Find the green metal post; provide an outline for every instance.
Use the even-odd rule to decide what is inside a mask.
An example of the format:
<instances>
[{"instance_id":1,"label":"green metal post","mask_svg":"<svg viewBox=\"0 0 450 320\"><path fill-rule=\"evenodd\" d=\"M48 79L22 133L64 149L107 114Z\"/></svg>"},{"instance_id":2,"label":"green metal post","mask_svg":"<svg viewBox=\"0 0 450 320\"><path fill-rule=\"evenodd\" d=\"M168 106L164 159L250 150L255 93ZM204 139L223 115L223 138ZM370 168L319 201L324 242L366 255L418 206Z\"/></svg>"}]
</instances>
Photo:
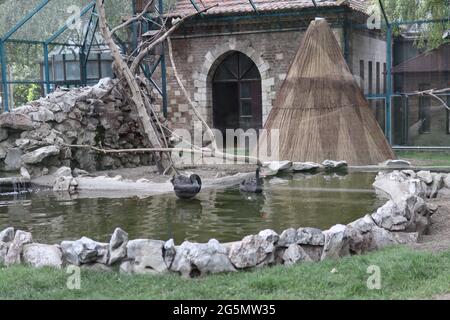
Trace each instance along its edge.
<instances>
[{"instance_id":1,"label":"green metal post","mask_svg":"<svg viewBox=\"0 0 450 320\"><path fill-rule=\"evenodd\" d=\"M256 5L253 0L249 0L250 3L255 12L258 12L258 10L256 6Z\"/></svg>"},{"instance_id":2,"label":"green metal post","mask_svg":"<svg viewBox=\"0 0 450 320\"><path fill-rule=\"evenodd\" d=\"M49 94L51 90L50 83L50 78L49 59L49 53L48 44L46 43L43 44L44 54L44 66L45 82L46 94Z\"/></svg>"},{"instance_id":3,"label":"green metal post","mask_svg":"<svg viewBox=\"0 0 450 320\"><path fill-rule=\"evenodd\" d=\"M193 5L197 12L200 12L201 11L198 5L195 0L190 0L191 4ZM163 9L162 11L163 7L162 9L160 5L159 10L159 11L162 15L163 13Z\"/></svg>"},{"instance_id":4,"label":"green metal post","mask_svg":"<svg viewBox=\"0 0 450 320\"><path fill-rule=\"evenodd\" d=\"M87 60L85 52L82 50L81 49L79 53L79 57L80 63L79 61L80 67L80 74L81 86L86 86L87 84L87 63L84 62Z\"/></svg>"},{"instance_id":5,"label":"green metal post","mask_svg":"<svg viewBox=\"0 0 450 320\"><path fill-rule=\"evenodd\" d=\"M8 85L7 80L8 82L7 71L7 65L6 52L3 40L1 38L0 41L0 54L1 70L2 78L1 76L2 81L3 91L3 102L4 110L5 112L9 112L9 99L8 94L9 96L8 89Z\"/></svg>"},{"instance_id":6,"label":"green metal post","mask_svg":"<svg viewBox=\"0 0 450 320\"><path fill-rule=\"evenodd\" d=\"M38 13L51 1L49 0L44 0L39 4L18 22L9 30L2 37L3 41L6 41L24 25Z\"/></svg>"},{"instance_id":7,"label":"green metal post","mask_svg":"<svg viewBox=\"0 0 450 320\"><path fill-rule=\"evenodd\" d=\"M387 24L387 29L386 42L387 52L386 63L387 67L386 74L386 87L387 85L386 92L386 124L385 133L388 140L392 145L392 130L391 125L392 117L391 113L393 84L392 81L392 28L391 24Z\"/></svg>"},{"instance_id":8,"label":"green metal post","mask_svg":"<svg viewBox=\"0 0 450 320\"><path fill-rule=\"evenodd\" d=\"M58 30L49 37L45 42L47 44L53 43L56 38L57 38L69 28L69 27L68 23L66 23ZM77 18L81 18L82 17L95 6L95 2L93 0L92 2L85 6L81 11Z\"/></svg>"},{"instance_id":9,"label":"green metal post","mask_svg":"<svg viewBox=\"0 0 450 320\"><path fill-rule=\"evenodd\" d=\"M167 71L165 55L165 47L163 42L162 47L161 62L160 60L161 70L162 93L163 99L163 113L164 117L167 117L168 111L168 107L167 86ZM159 0L159 11L161 15L163 15L164 9L164 2L163 0Z\"/></svg>"},{"instance_id":10,"label":"green metal post","mask_svg":"<svg viewBox=\"0 0 450 320\"><path fill-rule=\"evenodd\" d=\"M132 26L132 48L131 52L132 52L137 48L138 42L137 38L138 28L138 24L136 21ZM132 12L134 18L137 14L137 9L136 0L132 0Z\"/></svg>"}]
</instances>

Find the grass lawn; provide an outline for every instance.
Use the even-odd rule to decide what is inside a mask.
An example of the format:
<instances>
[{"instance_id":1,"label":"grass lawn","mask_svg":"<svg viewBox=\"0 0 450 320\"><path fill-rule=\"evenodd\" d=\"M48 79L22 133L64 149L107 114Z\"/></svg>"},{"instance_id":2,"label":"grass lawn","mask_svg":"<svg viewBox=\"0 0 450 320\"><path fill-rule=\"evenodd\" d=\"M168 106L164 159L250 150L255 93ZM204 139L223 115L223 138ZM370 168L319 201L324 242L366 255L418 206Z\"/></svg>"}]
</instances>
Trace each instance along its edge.
<instances>
[{"instance_id":1,"label":"grass lawn","mask_svg":"<svg viewBox=\"0 0 450 320\"><path fill-rule=\"evenodd\" d=\"M438 166L450 166L450 152L442 152L434 151L436 152L428 151L396 151L398 158L403 159L409 160L415 165Z\"/></svg>"},{"instance_id":2,"label":"grass lawn","mask_svg":"<svg viewBox=\"0 0 450 320\"><path fill-rule=\"evenodd\" d=\"M414 251L406 248L391 248L370 255L346 258L338 261L328 261L316 264L310 263L300 264L293 267L280 267L266 268L252 272L211 276L202 279L188 280L172 275L158 277L148 276L130 276L111 273L102 273L83 271L81 275L81 290L71 291L66 288L67 274L63 271L44 269L40 270L23 267L0 269L0 299L215 299L393 299L430 298L437 295L450 293L450 251L438 254ZM366 269L371 265L378 265L381 270L381 290L369 290L366 285L369 275ZM329 272L334 268L338 269L336 273Z\"/></svg>"}]
</instances>

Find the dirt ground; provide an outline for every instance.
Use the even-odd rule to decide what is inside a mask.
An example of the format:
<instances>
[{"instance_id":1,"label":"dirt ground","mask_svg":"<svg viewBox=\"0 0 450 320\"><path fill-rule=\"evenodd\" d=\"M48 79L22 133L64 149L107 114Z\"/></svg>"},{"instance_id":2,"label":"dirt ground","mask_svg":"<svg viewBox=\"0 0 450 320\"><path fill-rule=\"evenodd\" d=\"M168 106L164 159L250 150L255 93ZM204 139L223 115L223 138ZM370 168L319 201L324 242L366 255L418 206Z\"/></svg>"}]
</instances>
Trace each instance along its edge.
<instances>
[{"instance_id":1,"label":"dirt ground","mask_svg":"<svg viewBox=\"0 0 450 320\"><path fill-rule=\"evenodd\" d=\"M438 210L432 217L432 223L427 234L426 235L422 235L417 244L413 246L415 249L422 250L426 250L436 252L438 252L450 249L450 197L440 198L431 200L429 201L439 206Z\"/></svg>"}]
</instances>

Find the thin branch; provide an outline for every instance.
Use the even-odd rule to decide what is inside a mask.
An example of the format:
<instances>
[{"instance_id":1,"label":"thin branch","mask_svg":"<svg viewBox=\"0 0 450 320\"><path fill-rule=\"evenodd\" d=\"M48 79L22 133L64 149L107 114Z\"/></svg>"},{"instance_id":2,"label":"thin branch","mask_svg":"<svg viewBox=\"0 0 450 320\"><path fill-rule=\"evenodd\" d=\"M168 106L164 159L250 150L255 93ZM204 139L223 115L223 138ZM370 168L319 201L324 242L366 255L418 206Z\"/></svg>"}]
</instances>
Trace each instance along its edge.
<instances>
[{"instance_id":1,"label":"thin branch","mask_svg":"<svg viewBox=\"0 0 450 320\"><path fill-rule=\"evenodd\" d=\"M210 135L213 152L217 157L234 157L234 155L227 154L219 150L214 133L206 121L198 110L196 105L192 100L180 77L174 60L172 44L169 36L167 39L168 54L172 66L173 72L178 84L182 90L183 93L188 102L197 118L200 120L205 127L209 136ZM238 156L242 159L247 160L251 160L256 161L261 166L260 160L254 157L246 156Z\"/></svg>"},{"instance_id":2,"label":"thin branch","mask_svg":"<svg viewBox=\"0 0 450 320\"><path fill-rule=\"evenodd\" d=\"M419 96L428 95L438 100L446 109L450 111L450 108L444 100L439 97L438 98L438 94L444 93L448 91L450 91L450 88L447 88L443 89L433 89L421 91L416 91L409 93L402 94L406 96L406 97L413 96Z\"/></svg>"},{"instance_id":3,"label":"thin branch","mask_svg":"<svg viewBox=\"0 0 450 320\"><path fill-rule=\"evenodd\" d=\"M72 148L85 149L97 152L103 154L111 154L134 153L169 153L173 152L184 153L199 154L205 157L218 158L211 150L206 149L199 150L184 148L148 148L126 149L105 149L96 147L89 145L75 145L65 144L64 147ZM221 157L224 156L226 159L236 161L245 161L249 159L248 157L236 155L226 154L222 154Z\"/></svg>"},{"instance_id":4,"label":"thin branch","mask_svg":"<svg viewBox=\"0 0 450 320\"><path fill-rule=\"evenodd\" d=\"M181 152L201 154L205 154L207 151L200 151L191 149L183 148L147 148L125 149L105 149L92 146L88 145L72 145L66 144L65 147L74 148L84 149L88 149L99 153L106 154L134 153L146 153L177 152Z\"/></svg>"},{"instance_id":5,"label":"thin branch","mask_svg":"<svg viewBox=\"0 0 450 320\"><path fill-rule=\"evenodd\" d=\"M127 26L136 21L140 20L147 12L150 7L154 2L156 0L151 0L153 1L148 2L144 9L140 14L135 17L129 19L125 22L111 30L112 35L113 34L117 32L119 30Z\"/></svg>"},{"instance_id":6,"label":"thin branch","mask_svg":"<svg viewBox=\"0 0 450 320\"><path fill-rule=\"evenodd\" d=\"M130 70L128 66L122 59L119 49L113 39L113 35L107 25L105 9L103 0L96 0L99 18L99 27L105 41L109 47L114 61L116 73L120 78L125 78L127 86L130 91L130 100L137 110L143 131L145 132L152 147L157 148L169 147L163 142L158 134L157 128L148 113L146 106L149 106L148 98L142 91L135 78L135 75ZM157 164L162 172L167 169L167 165L163 156L163 154L155 154L155 159ZM170 154L166 156L170 159Z\"/></svg>"},{"instance_id":7,"label":"thin branch","mask_svg":"<svg viewBox=\"0 0 450 320\"><path fill-rule=\"evenodd\" d=\"M178 73L174 59L173 52L172 44L169 36L167 39L168 49L168 53L172 67L174 75L179 85L182 90L184 95L194 112L197 117L202 123L205 127L212 141L212 146L214 151L218 151L218 147L216 141L215 135L199 111L194 103L191 99L189 94L182 81Z\"/></svg>"},{"instance_id":8,"label":"thin branch","mask_svg":"<svg viewBox=\"0 0 450 320\"><path fill-rule=\"evenodd\" d=\"M144 58L158 45L162 43L174 32L186 21L207 11L214 7L219 6L217 4L206 8L198 12L193 13L184 17L180 20L161 36L147 47L144 48L136 57L131 65L130 69L132 73L136 73L137 68Z\"/></svg>"}]
</instances>

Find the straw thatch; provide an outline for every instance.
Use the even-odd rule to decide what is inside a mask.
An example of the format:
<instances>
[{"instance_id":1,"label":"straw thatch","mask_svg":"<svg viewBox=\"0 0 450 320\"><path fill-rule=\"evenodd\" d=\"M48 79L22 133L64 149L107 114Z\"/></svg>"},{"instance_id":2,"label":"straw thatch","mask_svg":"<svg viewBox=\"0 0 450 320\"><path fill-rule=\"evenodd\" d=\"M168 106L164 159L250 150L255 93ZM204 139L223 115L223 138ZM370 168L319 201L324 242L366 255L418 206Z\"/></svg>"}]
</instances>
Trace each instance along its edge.
<instances>
[{"instance_id":1,"label":"straw thatch","mask_svg":"<svg viewBox=\"0 0 450 320\"><path fill-rule=\"evenodd\" d=\"M338 43L327 22L323 19L316 19L310 25L304 36L288 74L266 123L265 129L279 129L279 156L281 160L322 162L327 159L347 161L351 165L367 165L376 164L395 157L361 90L352 75L346 63ZM259 145L272 144L266 134L262 134Z\"/></svg>"}]
</instances>

